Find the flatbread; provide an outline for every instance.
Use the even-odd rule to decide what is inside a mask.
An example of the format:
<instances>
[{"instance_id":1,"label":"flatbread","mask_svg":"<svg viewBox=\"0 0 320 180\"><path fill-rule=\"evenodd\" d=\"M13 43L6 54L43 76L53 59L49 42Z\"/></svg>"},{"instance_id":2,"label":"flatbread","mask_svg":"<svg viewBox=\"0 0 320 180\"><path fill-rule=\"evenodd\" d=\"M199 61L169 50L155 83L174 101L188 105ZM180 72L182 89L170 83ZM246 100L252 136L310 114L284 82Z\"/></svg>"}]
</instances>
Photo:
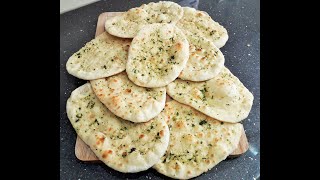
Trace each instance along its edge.
<instances>
[{"instance_id":1,"label":"flatbread","mask_svg":"<svg viewBox=\"0 0 320 180\"><path fill-rule=\"evenodd\" d=\"M122 73L106 78L99 79L91 81L92 88L99 99L111 112L120 117L126 120L134 122L144 122L148 121L158 115L165 106L166 96L166 87L156 88L146 88L138 86L131 82L128 78L126 73L122 71Z\"/></svg>"},{"instance_id":2,"label":"flatbread","mask_svg":"<svg viewBox=\"0 0 320 180\"><path fill-rule=\"evenodd\" d=\"M145 123L132 123L117 117L108 110L98 99L95 95L91 87L90 83L86 83L72 92L71 96L67 101L67 115L72 125L81 139L87 144L88 144L97 157L108 166L118 171L128 173L143 171L149 168L159 161L162 156L163 156L168 145L169 137L169 130L164 117L160 115L153 119Z\"/></svg>"},{"instance_id":3,"label":"flatbread","mask_svg":"<svg viewBox=\"0 0 320 180\"><path fill-rule=\"evenodd\" d=\"M168 1L161 1L157 3L152 2L148 4L144 4L139 7L134 8L130 9L122 15L107 19L105 25L106 31L115 36L126 38L134 38L139 31L142 27L148 24L157 23L169 23L174 24L181 19L183 14L183 10L181 6L176 3Z\"/></svg>"},{"instance_id":4,"label":"flatbread","mask_svg":"<svg viewBox=\"0 0 320 180\"><path fill-rule=\"evenodd\" d=\"M154 24L144 26L133 40L129 49L128 61L127 62L126 69L129 79L139 86L148 87L161 87L165 86L177 78L187 63L189 56L189 44L185 36L180 29L173 25L156 23Z\"/></svg>"},{"instance_id":5,"label":"flatbread","mask_svg":"<svg viewBox=\"0 0 320 180\"><path fill-rule=\"evenodd\" d=\"M81 79L87 80L91 80L110 76L116 74L125 70L126 63L128 54L128 51L131 41L130 39L124 39L112 36L106 32L104 32L89 42L83 47L69 58L66 64L66 68L69 74Z\"/></svg>"},{"instance_id":6,"label":"flatbread","mask_svg":"<svg viewBox=\"0 0 320 180\"><path fill-rule=\"evenodd\" d=\"M181 29L184 31L188 31L196 36L201 37L207 38L208 40L212 41L217 48L220 48L224 46L228 39L228 34L226 29L221 25L213 20L212 19L207 13L203 11L199 11L193 8L187 7L183 7L183 16L176 25Z\"/></svg>"},{"instance_id":7,"label":"flatbread","mask_svg":"<svg viewBox=\"0 0 320 180\"><path fill-rule=\"evenodd\" d=\"M169 96L181 103L189 105L192 107L209 116L224 122L231 122L233 123L241 121L247 117L251 109L253 102L254 97L250 91L241 83L239 79L232 74L225 66L220 73L214 78L204 82L199 82L185 81L178 79L171 83L167 87L167 92Z\"/></svg>"},{"instance_id":8,"label":"flatbread","mask_svg":"<svg viewBox=\"0 0 320 180\"><path fill-rule=\"evenodd\" d=\"M154 2L152 2L148 4L144 4L139 7L143 9L148 13L150 19L146 21L150 24L151 23L170 23L174 24L176 23L182 18L183 14L183 8L178 4L174 2L168 1L160 1L156 3Z\"/></svg>"},{"instance_id":9,"label":"flatbread","mask_svg":"<svg viewBox=\"0 0 320 180\"><path fill-rule=\"evenodd\" d=\"M223 123L205 115L189 106L173 101L167 102L164 110L161 114L168 117L168 123L170 131L170 137L169 146L165 154L157 164L153 167L160 173L172 178L179 179L187 179L195 177L209 170L223 160L236 149L240 139L243 128L242 124L238 123Z\"/></svg>"},{"instance_id":10,"label":"flatbread","mask_svg":"<svg viewBox=\"0 0 320 180\"><path fill-rule=\"evenodd\" d=\"M185 67L179 76L182 80L199 81L205 81L211 79L219 73L224 66L225 58L221 51L210 41L202 37L195 36L191 33L187 33L186 36L188 40L189 44L189 59Z\"/></svg>"}]
</instances>

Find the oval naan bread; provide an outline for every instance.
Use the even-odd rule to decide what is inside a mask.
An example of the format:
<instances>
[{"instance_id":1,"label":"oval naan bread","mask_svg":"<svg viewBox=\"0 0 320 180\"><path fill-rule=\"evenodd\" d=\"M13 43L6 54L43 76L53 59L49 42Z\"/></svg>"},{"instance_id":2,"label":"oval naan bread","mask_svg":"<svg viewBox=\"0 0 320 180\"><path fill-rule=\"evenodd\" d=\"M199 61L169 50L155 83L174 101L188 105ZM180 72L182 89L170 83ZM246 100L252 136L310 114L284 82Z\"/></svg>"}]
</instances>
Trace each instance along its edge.
<instances>
[{"instance_id":1,"label":"oval naan bread","mask_svg":"<svg viewBox=\"0 0 320 180\"><path fill-rule=\"evenodd\" d=\"M139 7L130 9L122 15L107 19L105 25L106 31L115 36L126 38L134 38L139 31L142 27L148 24L159 23L170 23L174 24L181 19L183 14L183 10L181 6L176 3L168 1L161 1L157 3L152 2L148 4L144 4Z\"/></svg>"},{"instance_id":2,"label":"oval naan bread","mask_svg":"<svg viewBox=\"0 0 320 180\"><path fill-rule=\"evenodd\" d=\"M91 80L110 76L116 74L125 70L128 53L128 51L131 41L130 39L124 39L112 36L106 32L104 32L89 42L83 47L69 58L66 64L66 68L69 74L84 80Z\"/></svg>"},{"instance_id":3,"label":"oval naan bread","mask_svg":"<svg viewBox=\"0 0 320 180\"><path fill-rule=\"evenodd\" d=\"M164 111L160 113L168 117L168 123L170 131L170 135L169 146L165 154L158 163L153 166L158 172L172 178L179 179L187 179L195 177L209 170L223 160L234 151L239 143L243 128L242 124L238 123L224 123L207 116L188 106L179 103L173 100L174 101L167 102Z\"/></svg>"},{"instance_id":4,"label":"oval naan bread","mask_svg":"<svg viewBox=\"0 0 320 180\"><path fill-rule=\"evenodd\" d=\"M177 101L184 104L188 105L213 118L226 122L231 122L233 123L241 121L247 117L251 109L253 102L254 97L250 91L241 83L239 79L232 74L225 66L220 73L214 78L204 82L198 82L186 81L178 79L171 83L167 87L167 94Z\"/></svg>"},{"instance_id":5,"label":"oval naan bread","mask_svg":"<svg viewBox=\"0 0 320 180\"><path fill-rule=\"evenodd\" d=\"M144 122L148 121L158 115L165 106L166 98L166 87L156 88L146 88L138 86L131 82L128 78L126 73L122 71L122 73L106 78L99 79L91 81L92 88L99 99L111 112L120 117L126 120L134 122Z\"/></svg>"},{"instance_id":6,"label":"oval naan bread","mask_svg":"<svg viewBox=\"0 0 320 180\"><path fill-rule=\"evenodd\" d=\"M91 87L90 83L86 83L72 92L71 96L67 101L67 115L72 125L81 139L87 144L88 144L97 157L108 166L118 171L128 173L143 171L151 167L160 160L160 159L164 154L169 142L169 130L165 120L166 117L160 115L153 119L145 123L134 123L121 119L113 114L98 100Z\"/></svg>"},{"instance_id":7,"label":"oval naan bread","mask_svg":"<svg viewBox=\"0 0 320 180\"><path fill-rule=\"evenodd\" d=\"M211 79L219 73L224 66L225 58L221 51L210 41L202 37L197 37L190 33L185 33L189 43L189 59L186 66L178 77L184 80L197 81L205 81Z\"/></svg>"},{"instance_id":8,"label":"oval naan bread","mask_svg":"<svg viewBox=\"0 0 320 180\"><path fill-rule=\"evenodd\" d=\"M178 77L180 73L186 65L189 57L189 44L185 36L180 29L173 25L169 24L163 24L155 23L157 24L145 25L132 41L129 51L128 59L126 69L129 79L139 86L148 87L164 87Z\"/></svg>"},{"instance_id":9,"label":"oval naan bread","mask_svg":"<svg viewBox=\"0 0 320 180\"><path fill-rule=\"evenodd\" d=\"M176 24L179 28L185 31L188 31L196 36L201 37L203 37L213 42L216 47L220 48L224 46L228 39L228 34L226 29L218 23L212 20L212 18L205 12L196 10L196 9L188 7L183 7L183 17Z\"/></svg>"}]
</instances>

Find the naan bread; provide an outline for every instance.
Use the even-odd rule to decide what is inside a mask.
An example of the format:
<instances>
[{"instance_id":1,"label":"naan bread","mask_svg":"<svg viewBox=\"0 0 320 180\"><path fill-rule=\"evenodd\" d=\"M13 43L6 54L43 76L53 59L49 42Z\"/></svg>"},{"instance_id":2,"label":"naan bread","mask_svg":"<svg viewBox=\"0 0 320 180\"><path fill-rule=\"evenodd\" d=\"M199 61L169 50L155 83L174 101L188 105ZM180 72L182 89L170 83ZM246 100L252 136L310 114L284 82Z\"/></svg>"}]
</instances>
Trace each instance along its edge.
<instances>
[{"instance_id":1,"label":"naan bread","mask_svg":"<svg viewBox=\"0 0 320 180\"><path fill-rule=\"evenodd\" d=\"M133 40L129 49L128 61L127 62L126 69L129 79L139 86L148 87L161 87L165 86L177 78L187 63L189 56L189 44L185 36L180 29L173 25L169 24L162 24L158 23L145 26L141 30Z\"/></svg>"},{"instance_id":2,"label":"naan bread","mask_svg":"<svg viewBox=\"0 0 320 180\"><path fill-rule=\"evenodd\" d=\"M169 142L169 130L165 120L166 117L160 115L153 119L145 123L132 123L117 117L108 110L98 99L95 95L91 87L90 83L86 83L72 92L71 96L67 101L67 115L72 125L81 139L90 146L91 150L96 154L96 156L108 166L118 171L128 173L143 171L151 167L160 160L160 159L164 154Z\"/></svg>"},{"instance_id":3,"label":"naan bread","mask_svg":"<svg viewBox=\"0 0 320 180\"><path fill-rule=\"evenodd\" d=\"M138 86L133 83L128 79L127 74L124 72L107 78L99 79L91 81L92 88L99 99L111 112L120 117L127 120L134 122L144 122L148 121L158 115L165 106L166 96L166 87L156 88L146 88Z\"/></svg>"},{"instance_id":4,"label":"naan bread","mask_svg":"<svg viewBox=\"0 0 320 180\"><path fill-rule=\"evenodd\" d=\"M196 9L188 7L183 7L183 16L176 25L181 29L185 31L188 31L196 36L201 37L207 38L208 40L212 41L217 48L220 48L224 46L228 39L228 37L227 30L222 26L218 23L212 20L212 18L205 12L196 10Z\"/></svg>"},{"instance_id":5,"label":"naan bread","mask_svg":"<svg viewBox=\"0 0 320 180\"><path fill-rule=\"evenodd\" d=\"M128 51L131 41L130 39L124 39L112 36L106 32L104 32L89 42L83 47L69 58L66 64L66 68L69 74L84 80L91 80L110 76L116 74L125 70L128 53Z\"/></svg>"},{"instance_id":6,"label":"naan bread","mask_svg":"<svg viewBox=\"0 0 320 180\"><path fill-rule=\"evenodd\" d=\"M106 31L115 36L126 38L134 38L139 31L142 27L148 24L157 23L170 23L174 24L181 19L183 14L183 10L181 6L173 2L167 1L161 1L157 3L152 2L148 4L144 4L139 7L130 9L122 15L107 19L105 25Z\"/></svg>"},{"instance_id":7,"label":"naan bread","mask_svg":"<svg viewBox=\"0 0 320 180\"><path fill-rule=\"evenodd\" d=\"M187 179L195 177L209 170L223 160L234 151L239 143L243 128L242 124L238 123L226 123L220 122L199 112L196 110L186 105L181 104L174 100L167 103L164 110L161 114L168 117L168 123L170 131L170 137L169 146L166 153L154 167L158 172L172 178L179 179Z\"/></svg>"},{"instance_id":8,"label":"naan bread","mask_svg":"<svg viewBox=\"0 0 320 180\"><path fill-rule=\"evenodd\" d=\"M177 101L184 104L188 105L213 118L226 122L231 122L233 123L241 121L247 117L251 109L253 102L254 97L250 91L241 83L239 79L232 74L225 66L220 73L215 77L205 82L197 82L185 81L178 79L171 83L167 87L167 94Z\"/></svg>"},{"instance_id":9,"label":"naan bread","mask_svg":"<svg viewBox=\"0 0 320 180\"><path fill-rule=\"evenodd\" d=\"M225 58L221 51L210 41L202 37L195 36L191 33L185 33L189 43L189 59L185 67L179 76L182 80L199 81L205 81L211 79L219 73L224 66Z\"/></svg>"},{"instance_id":10,"label":"naan bread","mask_svg":"<svg viewBox=\"0 0 320 180\"><path fill-rule=\"evenodd\" d=\"M148 24L153 23L170 23L174 24L176 23L182 18L183 14L183 8L178 4L174 2L168 1L160 1L156 3L152 2L148 4L144 4L139 7L141 8L147 12L149 16L149 20L147 19Z\"/></svg>"}]
</instances>

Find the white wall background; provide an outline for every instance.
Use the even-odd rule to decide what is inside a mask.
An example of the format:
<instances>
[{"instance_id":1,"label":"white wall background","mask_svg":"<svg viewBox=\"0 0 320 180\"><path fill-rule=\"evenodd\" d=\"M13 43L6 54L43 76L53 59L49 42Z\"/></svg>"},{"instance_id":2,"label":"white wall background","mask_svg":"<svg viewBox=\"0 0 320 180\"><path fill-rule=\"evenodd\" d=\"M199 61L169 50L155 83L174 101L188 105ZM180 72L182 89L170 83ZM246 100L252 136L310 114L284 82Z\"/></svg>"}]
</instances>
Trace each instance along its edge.
<instances>
[{"instance_id":1,"label":"white wall background","mask_svg":"<svg viewBox=\"0 0 320 180\"><path fill-rule=\"evenodd\" d=\"M100 1L98 0L60 0L60 14L65 13L63 12L67 12L74 9L87 5L92 3L95 2Z\"/></svg>"}]
</instances>

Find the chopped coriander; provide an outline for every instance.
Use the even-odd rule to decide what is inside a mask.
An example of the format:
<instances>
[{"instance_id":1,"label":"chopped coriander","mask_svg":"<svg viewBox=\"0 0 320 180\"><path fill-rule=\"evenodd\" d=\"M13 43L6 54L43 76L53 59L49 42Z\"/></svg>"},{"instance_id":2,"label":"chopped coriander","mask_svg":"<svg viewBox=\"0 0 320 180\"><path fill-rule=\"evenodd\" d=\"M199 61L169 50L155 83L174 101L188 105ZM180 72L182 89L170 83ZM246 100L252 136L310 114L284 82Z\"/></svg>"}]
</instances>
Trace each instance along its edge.
<instances>
[{"instance_id":1,"label":"chopped coriander","mask_svg":"<svg viewBox=\"0 0 320 180\"><path fill-rule=\"evenodd\" d=\"M78 118L80 118L84 115L80 114L77 114L76 117Z\"/></svg>"},{"instance_id":2,"label":"chopped coriander","mask_svg":"<svg viewBox=\"0 0 320 180\"><path fill-rule=\"evenodd\" d=\"M130 153L134 152L136 149L137 148L130 148L132 149L128 152Z\"/></svg>"},{"instance_id":3,"label":"chopped coriander","mask_svg":"<svg viewBox=\"0 0 320 180\"><path fill-rule=\"evenodd\" d=\"M199 124L200 125L206 124L208 122L206 120L202 120Z\"/></svg>"}]
</instances>

